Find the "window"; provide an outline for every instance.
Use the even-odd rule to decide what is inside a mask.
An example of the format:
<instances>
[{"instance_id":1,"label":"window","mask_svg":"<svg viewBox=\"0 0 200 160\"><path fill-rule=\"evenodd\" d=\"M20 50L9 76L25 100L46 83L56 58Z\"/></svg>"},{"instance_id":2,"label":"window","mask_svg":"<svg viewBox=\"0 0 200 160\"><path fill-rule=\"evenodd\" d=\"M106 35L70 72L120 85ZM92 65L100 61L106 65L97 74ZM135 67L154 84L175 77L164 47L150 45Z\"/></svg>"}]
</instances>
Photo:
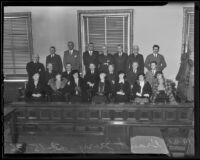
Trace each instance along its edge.
<instances>
[{"instance_id":1,"label":"window","mask_svg":"<svg viewBox=\"0 0 200 160\"><path fill-rule=\"evenodd\" d=\"M31 13L5 13L4 16L4 27L3 48L3 59L4 75L15 75L26 74L26 63L30 61L32 52L33 51L32 42L31 21Z\"/></svg>"},{"instance_id":2,"label":"window","mask_svg":"<svg viewBox=\"0 0 200 160\"><path fill-rule=\"evenodd\" d=\"M187 52L188 50L188 45L193 53L194 51L194 8L192 7L185 7L184 10L184 14L183 25L184 23L183 30L183 44L182 53Z\"/></svg>"},{"instance_id":3,"label":"window","mask_svg":"<svg viewBox=\"0 0 200 160\"><path fill-rule=\"evenodd\" d=\"M117 45L121 43L123 47L123 51L127 53L128 54L130 54L131 50L131 46L133 39L133 10L100 10L92 11L94 10L90 10L88 11L78 11L78 20L79 42L79 49L80 53L83 53L86 49L87 51L87 44L92 41L95 45L95 49L100 52L101 52L102 48L102 45L106 44L108 48L108 52L112 54L116 53L117 51Z\"/></svg>"}]
</instances>

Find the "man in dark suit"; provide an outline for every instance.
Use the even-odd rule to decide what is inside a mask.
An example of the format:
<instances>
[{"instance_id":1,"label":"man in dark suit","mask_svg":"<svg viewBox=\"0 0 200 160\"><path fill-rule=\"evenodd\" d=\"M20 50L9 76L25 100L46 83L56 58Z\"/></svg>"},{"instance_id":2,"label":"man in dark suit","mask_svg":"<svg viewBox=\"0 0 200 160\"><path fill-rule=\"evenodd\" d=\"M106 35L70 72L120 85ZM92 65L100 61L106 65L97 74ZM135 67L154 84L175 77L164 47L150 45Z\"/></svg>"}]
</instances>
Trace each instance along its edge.
<instances>
[{"instance_id":1,"label":"man in dark suit","mask_svg":"<svg viewBox=\"0 0 200 160\"><path fill-rule=\"evenodd\" d=\"M99 55L99 71L101 72L108 73L108 67L109 65L114 63L113 56L114 55L109 54L107 48L107 47L105 44L102 48L103 53Z\"/></svg>"},{"instance_id":2,"label":"man in dark suit","mask_svg":"<svg viewBox=\"0 0 200 160\"><path fill-rule=\"evenodd\" d=\"M86 73L89 69L89 65L92 63L95 64L96 68L97 67L99 63L98 59L99 53L98 51L94 51L94 45L92 42L88 44L88 50L83 53L83 62L85 66L85 71Z\"/></svg>"},{"instance_id":3,"label":"man in dark suit","mask_svg":"<svg viewBox=\"0 0 200 160\"><path fill-rule=\"evenodd\" d=\"M157 65L157 70L161 71L165 70L164 69L167 65L163 55L159 54L158 51L159 53L159 48L161 48L157 45L154 45L153 48L153 53L148 55L146 58L145 63L145 67L149 70L151 70L151 63L152 61L156 61Z\"/></svg>"},{"instance_id":4,"label":"man in dark suit","mask_svg":"<svg viewBox=\"0 0 200 160\"><path fill-rule=\"evenodd\" d=\"M72 67L71 63L67 63L66 65L66 69L65 72L62 73L62 77L66 78L66 79L71 81L72 79Z\"/></svg>"},{"instance_id":5,"label":"man in dark suit","mask_svg":"<svg viewBox=\"0 0 200 160\"><path fill-rule=\"evenodd\" d=\"M29 80L32 80L32 76L36 73L39 73L40 75L40 79L43 83L44 81L44 77L45 69L43 64L39 62L39 58L40 58L38 54L33 54L32 57L32 61L28 63L27 62L26 68L28 75Z\"/></svg>"},{"instance_id":6,"label":"man in dark suit","mask_svg":"<svg viewBox=\"0 0 200 160\"><path fill-rule=\"evenodd\" d=\"M68 50L66 51L64 51L63 62L64 67L66 70L66 66L69 62L72 66L72 70L78 70L80 73L81 67L81 60L80 55L78 51L74 49L74 43L71 41L69 41L68 44Z\"/></svg>"},{"instance_id":7,"label":"man in dark suit","mask_svg":"<svg viewBox=\"0 0 200 160\"><path fill-rule=\"evenodd\" d=\"M137 61L138 63L138 68L139 72L144 73L144 59L142 54L139 54L139 47L138 45L134 45L133 48L133 53L128 56L127 69L127 73L132 67L133 62Z\"/></svg>"},{"instance_id":8,"label":"man in dark suit","mask_svg":"<svg viewBox=\"0 0 200 160\"><path fill-rule=\"evenodd\" d=\"M85 89L86 88L88 96L88 100L91 101L92 97L93 96L94 96L97 85L98 80L99 78L99 74L98 70L95 65L96 64L90 63L89 68L88 72L87 70L85 77L84 75L84 80L86 85Z\"/></svg>"},{"instance_id":9,"label":"man in dark suit","mask_svg":"<svg viewBox=\"0 0 200 160\"><path fill-rule=\"evenodd\" d=\"M126 72L126 68L127 64L128 56L126 53L123 53L123 50L121 45L118 45L117 48L118 53L115 53L114 58L115 69L115 73L118 73L120 71Z\"/></svg>"},{"instance_id":10,"label":"man in dark suit","mask_svg":"<svg viewBox=\"0 0 200 160\"><path fill-rule=\"evenodd\" d=\"M63 68L62 61L60 55L58 55L54 52L56 52L56 48L53 46L51 46L49 50L50 52L50 56L49 54L46 58L46 67L48 63L52 63L53 67L53 71L57 73L60 72L58 73L62 73Z\"/></svg>"}]
</instances>

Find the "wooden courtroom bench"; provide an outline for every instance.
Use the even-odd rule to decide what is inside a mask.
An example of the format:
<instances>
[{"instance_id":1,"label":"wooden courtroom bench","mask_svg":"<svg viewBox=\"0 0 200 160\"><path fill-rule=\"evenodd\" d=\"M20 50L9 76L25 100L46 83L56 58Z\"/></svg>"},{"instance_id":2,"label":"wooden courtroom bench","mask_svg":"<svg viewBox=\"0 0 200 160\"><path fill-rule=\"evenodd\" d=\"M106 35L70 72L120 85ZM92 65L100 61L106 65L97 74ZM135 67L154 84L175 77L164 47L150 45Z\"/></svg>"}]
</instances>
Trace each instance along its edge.
<instances>
[{"instance_id":1,"label":"wooden courtroom bench","mask_svg":"<svg viewBox=\"0 0 200 160\"><path fill-rule=\"evenodd\" d=\"M123 126L127 139L130 139L129 131L131 127L145 127L168 128L175 128L188 129L193 128L193 121L191 117L194 108L194 104L180 104L176 105L166 104L158 105L152 104L138 105L129 103L125 104L85 104L83 103L71 104L64 102L36 102L32 103L24 102L14 102L9 104L9 107L15 108L15 129L18 133L13 136L24 135L31 135L35 134L42 135L72 135L89 134L102 135L109 136L109 126Z\"/></svg>"}]
</instances>

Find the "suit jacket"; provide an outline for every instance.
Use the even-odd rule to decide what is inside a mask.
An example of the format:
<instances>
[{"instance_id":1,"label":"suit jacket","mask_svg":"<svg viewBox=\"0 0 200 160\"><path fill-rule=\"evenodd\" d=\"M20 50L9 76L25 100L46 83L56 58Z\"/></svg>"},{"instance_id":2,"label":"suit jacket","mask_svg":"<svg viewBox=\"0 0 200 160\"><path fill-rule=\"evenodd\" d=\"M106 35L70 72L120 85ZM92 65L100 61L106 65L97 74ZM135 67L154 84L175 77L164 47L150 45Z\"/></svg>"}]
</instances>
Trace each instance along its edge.
<instances>
[{"instance_id":1,"label":"suit jacket","mask_svg":"<svg viewBox=\"0 0 200 160\"><path fill-rule=\"evenodd\" d=\"M99 57L99 70L104 72L108 73L108 65L113 64L114 64L114 60L113 55L109 54L106 56L104 54L100 54Z\"/></svg>"},{"instance_id":2,"label":"suit jacket","mask_svg":"<svg viewBox=\"0 0 200 160\"><path fill-rule=\"evenodd\" d=\"M79 86L80 90L78 94L80 96L84 96L85 92L85 83L83 78L79 77L78 88ZM70 92L71 96L75 96L76 94L76 86L77 88L75 81L73 77L71 83L71 88Z\"/></svg>"},{"instance_id":3,"label":"suit jacket","mask_svg":"<svg viewBox=\"0 0 200 160\"><path fill-rule=\"evenodd\" d=\"M50 73L47 71L45 71L45 84L47 85L50 79L55 78L56 73L54 71L51 73Z\"/></svg>"},{"instance_id":4,"label":"suit jacket","mask_svg":"<svg viewBox=\"0 0 200 160\"><path fill-rule=\"evenodd\" d=\"M127 73L132 67L132 65L134 61L137 61L138 63L138 69L139 71L144 73L144 59L142 54L137 54L136 56L133 54L132 54L128 56L127 69Z\"/></svg>"},{"instance_id":5,"label":"suit jacket","mask_svg":"<svg viewBox=\"0 0 200 160\"><path fill-rule=\"evenodd\" d=\"M90 63L94 63L96 66L97 67L98 67L99 61L98 60L99 52L97 51L93 51L92 56L90 56L88 51L85 51L83 54L83 62L85 66L86 72L89 70L89 65Z\"/></svg>"},{"instance_id":6,"label":"suit jacket","mask_svg":"<svg viewBox=\"0 0 200 160\"><path fill-rule=\"evenodd\" d=\"M124 81L124 84L119 83L119 81L115 83L115 96L117 92L121 90L125 93L125 96L129 97L130 93L130 87L128 82L126 81Z\"/></svg>"},{"instance_id":7,"label":"suit jacket","mask_svg":"<svg viewBox=\"0 0 200 160\"><path fill-rule=\"evenodd\" d=\"M148 70L150 71L147 71L145 76L146 78L146 82L147 80L152 87L153 83L155 80L156 79L154 74L153 74L152 70ZM156 74L157 69L155 72Z\"/></svg>"},{"instance_id":8,"label":"suit jacket","mask_svg":"<svg viewBox=\"0 0 200 160\"><path fill-rule=\"evenodd\" d=\"M32 94L41 94L42 96L43 97L44 97L46 89L44 84L43 83L42 84L40 80L37 85L37 86L34 85L34 81L33 80L29 80L31 81L28 81L25 92L27 98L31 98L32 96Z\"/></svg>"},{"instance_id":9,"label":"suit jacket","mask_svg":"<svg viewBox=\"0 0 200 160\"><path fill-rule=\"evenodd\" d=\"M63 61L64 68L66 68L66 64L69 63L72 65L72 70L79 70L80 72L81 68L81 60L79 52L77 50L73 50L73 52L71 55L68 49L67 51L64 52Z\"/></svg>"},{"instance_id":10,"label":"suit jacket","mask_svg":"<svg viewBox=\"0 0 200 160\"><path fill-rule=\"evenodd\" d=\"M63 68L62 61L60 55L55 54L54 57L51 57L51 55L48 55L46 58L46 67L48 63L52 63L53 67L53 70L56 72L62 73Z\"/></svg>"},{"instance_id":11,"label":"suit jacket","mask_svg":"<svg viewBox=\"0 0 200 160\"><path fill-rule=\"evenodd\" d=\"M138 78L138 76L139 70L136 71L136 73L131 70L129 70L127 74L127 81L128 81L130 85L134 85Z\"/></svg>"},{"instance_id":12,"label":"suit jacket","mask_svg":"<svg viewBox=\"0 0 200 160\"><path fill-rule=\"evenodd\" d=\"M112 80L113 81L115 82L117 79L117 77L115 73L111 74L112 73L107 73L106 77L108 81L112 84Z\"/></svg>"},{"instance_id":13,"label":"suit jacket","mask_svg":"<svg viewBox=\"0 0 200 160\"><path fill-rule=\"evenodd\" d=\"M142 94L141 98L144 98L144 94L149 94L151 97L152 91L152 89L150 84L149 84L146 80L142 89ZM139 94L141 91L141 87L139 83L139 81L136 81L134 86L132 90L132 91L134 98L139 96L136 95L137 91Z\"/></svg>"},{"instance_id":14,"label":"suit jacket","mask_svg":"<svg viewBox=\"0 0 200 160\"><path fill-rule=\"evenodd\" d=\"M102 94L108 97L111 92L112 92L110 82L107 80L105 80L104 93ZM95 93L98 93L99 91L100 79L97 83L96 87L97 86L96 88L95 86Z\"/></svg>"},{"instance_id":15,"label":"suit jacket","mask_svg":"<svg viewBox=\"0 0 200 160\"><path fill-rule=\"evenodd\" d=\"M38 62L39 63L35 63L31 61L32 62L27 63L26 68L28 74L29 80L32 80L32 76L36 73L39 73L40 75L40 81L43 82L44 81L44 77L45 69L43 64Z\"/></svg>"},{"instance_id":16,"label":"suit jacket","mask_svg":"<svg viewBox=\"0 0 200 160\"><path fill-rule=\"evenodd\" d=\"M167 66L166 62L163 55L159 54L158 53L156 58L153 54L154 53L150 54L146 57L145 63L145 67L149 70L151 70L151 69L150 65L152 61L156 61L157 63L157 69L161 71Z\"/></svg>"},{"instance_id":17,"label":"suit jacket","mask_svg":"<svg viewBox=\"0 0 200 160\"><path fill-rule=\"evenodd\" d=\"M127 63L128 57L129 56L125 53L121 54L123 55L121 56L120 57L118 53L115 53L114 58L114 62L116 75L118 72L118 71L122 71L126 72Z\"/></svg>"},{"instance_id":18,"label":"suit jacket","mask_svg":"<svg viewBox=\"0 0 200 160\"><path fill-rule=\"evenodd\" d=\"M72 70L68 75L68 72L66 71L64 72L62 72L62 77L67 79L71 81L73 77L72 74Z\"/></svg>"},{"instance_id":19,"label":"suit jacket","mask_svg":"<svg viewBox=\"0 0 200 160\"><path fill-rule=\"evenodd\" d=\"M90 70L87 71L85 77L84 75L84 80L86 83L89 82L94 83L98 82L99 78L99 73L97 69L96 69L94 73L92 74Z\"/></svg>"}]
</instances>

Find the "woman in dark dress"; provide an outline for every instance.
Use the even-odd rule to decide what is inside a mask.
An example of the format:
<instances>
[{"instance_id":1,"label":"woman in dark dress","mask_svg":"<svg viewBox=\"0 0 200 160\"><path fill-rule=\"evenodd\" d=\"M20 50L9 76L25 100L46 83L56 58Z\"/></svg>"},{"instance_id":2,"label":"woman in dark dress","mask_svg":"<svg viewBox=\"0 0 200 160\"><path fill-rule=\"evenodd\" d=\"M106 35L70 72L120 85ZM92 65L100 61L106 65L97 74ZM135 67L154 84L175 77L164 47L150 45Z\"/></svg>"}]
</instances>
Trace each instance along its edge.
<instances>
[{"instance_id":1,"label":"woman in dark dress","mask_svg":"<svg viewBox=\"0 0 200 160\"><path fill-rule=\"evenodd\" d=\"M81 75L79 74L78 70L73 70L72 73L71 91L70 95L70 99L72 103L81 102L87 102L87 95L85 89L85 83L83 78L79 76Z\"/></svg>"},{"instance_id":2,"label":"woman in dark dress","mask_svg":"<svg viewBox=\"0 0 200 160\"><path fill-rule=\"evenodd\" d=\"M39 73L35 73L34 75L33 73L32 79L29 80L25 91L26 96L26 100L29 101L38 101L38 102L46 100L44 99L45 95L45 86L39 79L40 75Z\"/></svg>"},{"instance_id":3,"label":"woman in dark dress","mask_svg":"<svg viewBox=\"0 0 200 160\"><path fill-rule=\"evenodd\" d=\"M99 81L98 81L96 86L98 87L95 87L96 91L95 90L96 95L92 98L92 102L95 103L105 103L109 102L109 96L111 92L111 86L109 82L106 78L106 74L105 72L101 72L99 76Z\"/></svg>"},{"instance_id":4,"label":"woman in dark dress","mask_svg":"<svg viewBox=\"0 0 200 160\"><path fill-rule=\"evenodd\" d=\"M134 97L133 98L135 103L141 103L139 104L149 103L150 98L152 93L151 85L145 80L145 76L144 73L139 73L138 75L138 79L133 86L133 88L132 92Z\"/></svg>"},{"instance_id":5,"label":"woman in dark dress","mask_svg":"<svg viewBox=\"0 0 200 160\"><path fill-rule=\"evenodd\" d=\"M130 91L130 87L128 81L125 80L125 73L123 71L119 71L118 74L118 79L116 83L115 84L115 102L119 103L123 102L127 102L129 101Z\"/></svg>"},{"instance_id":6,"label":"woman in dark dress","mask_svg":"<svg viewBox=\"0 0 200 160\"><path fill-rule=\"evenodd\" d=\"M55 77L55 78L50 79L48 83L48 94L50 97L50 101L68 101L66 94L68 92L70 92L70 84L71 82L65 78L62 77L61 73L57 73Z\"/></svg>"}]
</instances>

